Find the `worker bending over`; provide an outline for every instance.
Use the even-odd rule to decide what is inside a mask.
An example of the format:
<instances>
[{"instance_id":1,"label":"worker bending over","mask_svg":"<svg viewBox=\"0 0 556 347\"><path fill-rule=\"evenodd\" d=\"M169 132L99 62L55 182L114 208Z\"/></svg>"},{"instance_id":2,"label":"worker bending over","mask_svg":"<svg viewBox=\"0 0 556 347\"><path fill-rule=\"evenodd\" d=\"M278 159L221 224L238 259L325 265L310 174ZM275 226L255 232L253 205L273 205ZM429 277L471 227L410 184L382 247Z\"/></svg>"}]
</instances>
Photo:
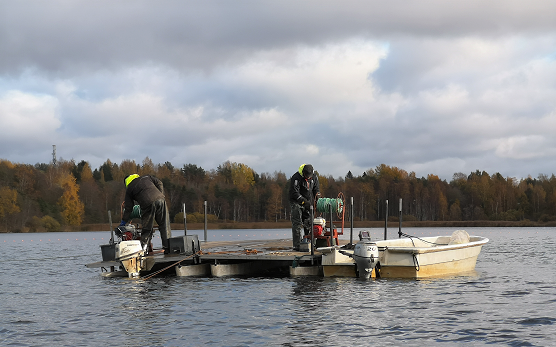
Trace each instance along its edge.
<instances>
[{"instance_id":1,"label":"worker bending over","mask_svg":"<svg viewBox=\"0 0 556 347\"><path fill-rule=\"evenodd\" d=\"M163 190L163 184L158 178L149 175L141 176L134 174L125 177L126 190L123 215L120 226L124 225L129 221L135 201L139 204L141 211L142 228L141 233L141 242L143 249L147 249L154 232L154 221L158 224L163 248L165 254L169 254L168 245L168 239L171 238L171 232L169 215Z\"/></svg>"}]
</instances>

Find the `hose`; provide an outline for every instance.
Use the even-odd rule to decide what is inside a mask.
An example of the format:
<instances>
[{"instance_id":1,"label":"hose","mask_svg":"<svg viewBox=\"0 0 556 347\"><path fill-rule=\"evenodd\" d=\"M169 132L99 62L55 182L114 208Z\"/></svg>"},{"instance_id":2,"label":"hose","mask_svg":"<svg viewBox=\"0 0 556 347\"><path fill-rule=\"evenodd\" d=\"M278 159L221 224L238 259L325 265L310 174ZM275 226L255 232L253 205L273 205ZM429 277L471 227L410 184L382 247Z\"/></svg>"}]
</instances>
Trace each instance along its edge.
<instances>
[{"instance_id":1,"label":"hose","mask_svg":"<svg viewBox=\"0 0 556 347\"><path fill-rule=\"evenodd\" d=\"M134 205L131 213L129 218L131 219L140 218L141 218L141 210L140 205ZM125 201L121 203L121 215L122 217L124 212Z\"/></svg>"},{"instance_id":2,"label":"hose","mask_svg":"<svg viewBox=\"0 0 556 347\"><path fill-rule=\"evenodd\" d=\"M343 210L343 200L340 198L335 199L331 198L319 198L317 201L317 211L323 213L328 212L330 211L330 207L332 207L332 210L336 212L337 214L341 214Z\"/></svg>"},{"instance_id":3,"label":"hose","mask_svg":"<svg viewBox=\"0 0 556 347\"><path fill-rule=\"evenodd\" d=\"M141 210L139 205L135 205L134 204L133 209L130 215L130 219L139 218L141 218Z\"/></svg>"}]
</instances>

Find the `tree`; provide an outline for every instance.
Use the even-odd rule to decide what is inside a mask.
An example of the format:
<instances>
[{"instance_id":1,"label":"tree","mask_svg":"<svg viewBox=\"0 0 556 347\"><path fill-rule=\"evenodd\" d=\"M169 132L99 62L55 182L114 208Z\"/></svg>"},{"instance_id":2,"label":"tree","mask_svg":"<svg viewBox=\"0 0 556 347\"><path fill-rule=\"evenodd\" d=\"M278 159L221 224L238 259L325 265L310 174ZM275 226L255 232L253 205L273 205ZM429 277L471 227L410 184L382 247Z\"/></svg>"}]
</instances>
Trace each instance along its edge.
<instances>
[{"instance_id":1,"label":"tree","mask_svg":"<svg viewBox=\"0 0 556 347\"><path fill-rule=\"evenodd\" d=\"M60 179L60 183L59 183L63 190L63 194L59 200L59 204L62 208L61 214L64 222L70 225L79 225L81 224L84 211L84 205L81 201L78 194L79 187L76 183L76 179L70 174L65 174Z\"/></svg>"},{"instance_id":2,"label":"tree","mask_svg":"<svg viewBox=\"0 0 556 347\"><path fill-rule=\"evenodd\" d=\"M363 182L359 184L360 190L360 207L359 216L361 220L367 220L371 216L375 214L373 212L376 208L376 196L372 182Z\"/></svg>"},{"instance_id":3,"label":"tree","mask_svg":"<svg viewBox=\"0 0 556 347\"><path fill-rule=\"evenodd\" d=\"M113 165L112 163L108 158L107 161L101 166L99 171L103 174L103 179L105 182L112 181L113 179L113 175L112 173Z\"/></svg>"},{"instance_id":4,"label":"tree","mask_svg":"<svg viewBox=\"0 0 556 347\"><path fill-rule=\"evenodd\" d=\"M429 202L431 209L430 211L432 220L445 220L448 214L448 205L446 197L443 191L443 183L437 175L429 174L427 178L430 194L431 199Z\"/></svg>"},{"instance_id":5,"label":"tree","mask_svg":"<svg viewBox=\"0 0 556 347\"><path fill-rule=\"evenodd\" d=\"M174 175L174 170L173 165L169 162L165 162L165 164L161 165L157 165L157 170L156 168L157 176L160 180L165 180L163 179L170 180Z\"/></svg>"},{"instance_id":6,"label":"tree","mask_svg":"<svg viewBox=\"0 0 556 347\"><path fill-rule=\"evenodd\" d=\"M91 182L94 180L92 171L89 165L89 163L85 162L83 162L83 164L81 167L80 172L80 176L81 182Z\"/></svg>"},{"instance_id":7,"label":"tree","mask_svg":"<svg viewBox=\"0 0 556 347\"><path fill-rule=\"evenodd\" d=\"M44 216L41 220L42 225L46 230L48 232L52 232L59 231L60 229L60 223L56 220L50 216Z\"/></svg>"},{"instance_id":8,"label":"tree","mask_svg":"<svg viewBox=\"0 0 556 347\"><path fill-rule=\"evenodd\" d=\"M233 183L241 192L245 193L249 188L255 184L254 175L254 171L248 166L244 164L239 163L231 163L232 179Z\"/></svg>"},{"instance_id":9,"label":"tree","mask_svg":"<svg viewBox=\"0 0 556 347\"><path fill-rule=\"evenodd\" d=\"M532 200L533 204L536 213L541 213L541 208L544 204L544 202L546 199L546 193L541 184L535 184L532 189L532 197L531 202Z\"/></svg>"},{"instance_id":10,"label":"tree","mask_svg":"<svg viewBox=\"0 0 556 347\"><path fill-rule=\"evenodd\" d=\"M35 169L30 165L19 164L14 167L15 174L15 178L18 185L18 189L22 194L26 194L31 195L34 193L35 173Z\"/></svg>"},{"instance_id":11,"label":"tree","mask_svg":"<svg viewBox=\"0 0 556 347\"><path fill-rule=\"evenodd\" d=\"M193 185L198 186L203 183L204 183L206 177L206 173L204 169L194 164L185 164L181 170L180 170L183 176L187 181L192 183Z\"/></svg>"},{"instance_id":12,"label":"tree","mask_svg":"<svg viewBox=\"0 0 556 347\"><path fill-rule=\"evenodd\" d=\"M324 176L322 176L316 172L315 173L315 174L318 178L319 182L321 195L324 197L326 196L330 185L329 178Z\"/></svg>"},{"instance_id":13,"label":"tree","mask_svg":"<svg viewBox=\"0 0 556 347\"><path fill-rule=\"evenodd\" d=\"M139 175L143 176L144 175L156 175L156 172L155 167L152 161L149 157L145 157L145 158L142 163L141 169L139 173Z\"/></svg>"},{"instance_id":14,"label":"tree","mask_svg":"<svg viewBox=\"0 0 556 347\"><path fill-rule=\"evenodd\" d=\"M131 174L135 174L139 173L139 168L135 161L131 160L123 160L120 164L120 169L121 173L124 178Z\"/></svg>"},{"instance_id":15,"label":"tree","mask_svg":"<svg viewBox=\"0 0 556 347\"><path fill-rule=\"evenodd\" d=\"M456 200L450 207L450 220L458 221L461 220L461 211L460 204L459 200Z\"/></svg>"},{"instance_id":16,"label":"tree","mask_svg":"<svg viewBox=\"0 0 556 347\"><path fill-rule=\"evenodd\" d=\"M20 212L20 208L17 203L17 199L18 195L16 190L5 187L0 187L0 221L9 215L11 215Z\"/></svg>"},{"instance_id":17,"label":"tree","mask_svg":"<svg viewBox=\"0 0 556 347\"><path fill-rule=\"evenodd\" d=\"M105 220L104 211L104 205L101 198L102 194L99 188L99 184L95 181L93 173L88 162L83 161L78 164L79 179L77 177L77 183L79 186L79 196L84 205L85 211L84 209L83 223L97 223Z\"/></svg>"},{"instance_id":18,"label":"tree","mask_svg":"<svg viewBox=\"0 0 556 347\"><path fill-rule=\"evenodd\" d=\"M268 218L272 220L278 221L280 217L282 208L283 208L282 201L282 190L279 185L274 183L270 187L270 195L268 199L267 206L267 210Z\"/></svg>"}]
</instances>

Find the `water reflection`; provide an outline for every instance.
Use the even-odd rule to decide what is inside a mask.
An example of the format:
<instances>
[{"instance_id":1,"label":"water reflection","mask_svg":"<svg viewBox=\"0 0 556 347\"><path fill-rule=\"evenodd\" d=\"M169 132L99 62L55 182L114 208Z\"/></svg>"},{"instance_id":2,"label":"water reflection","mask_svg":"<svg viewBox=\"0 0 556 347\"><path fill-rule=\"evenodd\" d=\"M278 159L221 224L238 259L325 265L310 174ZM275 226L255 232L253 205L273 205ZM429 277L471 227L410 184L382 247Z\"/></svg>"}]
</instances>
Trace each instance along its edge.
<instances>
[{"instance_id":1,"label":"water reflection","mask_svg":"<svg viewBox=\"0 0 556 347\"><path fill-rule=\"evenodd\" d=\"M96 269L85 268L84 264L97 261L100 256L100 245L107 240L93 240L94 233L63 233L64 239L47 241L42 235L0 235L0 240L4 245L4 271L0 272L0 292L3 313L0 317L0 345L35 346L44 345L67 346L244 346L258 345L289 346L377 345L392 346L477 345L548 346L554 344L552 331L556 323L556 232L551 228L472 228L469 233L488 237L491 241L484 247L478 259L476 272L460 276L415 280L380 279L367 281L354 278L200 278L158 277L145 282L124 278L103 278ZM430 230L405 231L410 234L427 237Z\"/></svg>"}]
</instances>

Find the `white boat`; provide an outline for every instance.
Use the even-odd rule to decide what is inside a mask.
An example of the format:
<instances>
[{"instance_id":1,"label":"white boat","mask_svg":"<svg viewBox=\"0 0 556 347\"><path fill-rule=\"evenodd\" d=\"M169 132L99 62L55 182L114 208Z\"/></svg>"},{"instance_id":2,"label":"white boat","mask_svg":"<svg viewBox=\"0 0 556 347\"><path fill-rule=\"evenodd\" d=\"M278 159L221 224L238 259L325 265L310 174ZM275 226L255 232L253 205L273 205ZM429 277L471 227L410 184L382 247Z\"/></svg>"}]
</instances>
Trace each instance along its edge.
<instances>
[{"instance_id":1,"label":"white boat","mask_svg":"<svg viewBox=\"0 0 556 347\"><path fill-rule=\"evenodd\" d=\"M354 249L343 249L338 246L317 248L323 254L322 259L323 272L325 277L351 277L410 278L425 278L429 277L460 274L473 271L482 246L488 242L488 238L477 236L470 236L463 230L457 230L450 236L422 237L406 237L395 239L376 241L371 241L368 235L363 234Z\"/></svg>"}]
</instances>

